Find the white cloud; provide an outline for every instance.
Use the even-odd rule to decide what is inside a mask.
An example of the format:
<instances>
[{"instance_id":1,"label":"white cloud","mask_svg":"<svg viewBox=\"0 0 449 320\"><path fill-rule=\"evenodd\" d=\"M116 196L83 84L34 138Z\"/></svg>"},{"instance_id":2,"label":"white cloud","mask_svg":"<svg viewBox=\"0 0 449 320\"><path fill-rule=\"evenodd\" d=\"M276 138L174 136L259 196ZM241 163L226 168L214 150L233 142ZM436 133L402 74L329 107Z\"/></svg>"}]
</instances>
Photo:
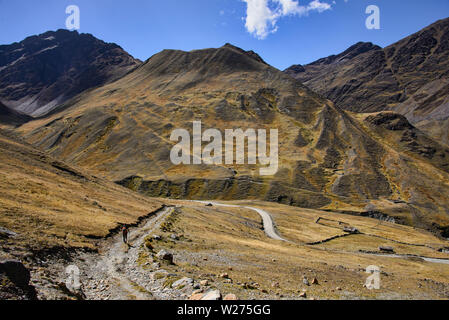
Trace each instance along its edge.
<instances>
[{"instance_id":1,"label":"white cloud","mask_svg":"<svg viewBox=\"0 0 449 320\"><path fill-rule=\"evenodd\" d=\"M282 15L283 15L304 14L305 12L305 7L299 5L297 1L289 0L276 0L274 1L279 3L281 7L281 11Z\"/></svg>"},{"instance_id":2,"label":"white cloud","mask_svg":"<svg viewBox=\"0 0 449 320\"><path fill-rule=\"evenodd\" d=\"M315 11L320 13L325 11L331 9L331 5L327 3L316 0L311 1L307 6L300 5L298 1L292 0L242 0L247 3L247 9L245 21L245 26L250 33L259 39L265 39L269 34L277 31L277 22L281 17L295 15L301 16L306 15L310 12Z\"/></svg>"},{"instance_id":3,"label":"white cloud","mask_svg":"<svg viewBox=\"0 0 449 320\"><path fill-rule=\"evenodd\" d=\"M268 0L244 0L247 4L247 11L246 22L245 26L250 33L261 39L265 38L273 29L277 19L275 14L268 6Z\"/></svg>"},{"instance_id":4,"label":"white cloud","mask_svg":"<svg viewBox=\"0 0 449 320\"><path fill-rule=\"evenodd\" d=\"M316 10L317 11L320 13L325 11L331 9L331 5L327 3L321 2L319 0L315 0L311 2L310 2L308 6L307 7L307 12L310 11Z\"/></svg>"}]
</instances>

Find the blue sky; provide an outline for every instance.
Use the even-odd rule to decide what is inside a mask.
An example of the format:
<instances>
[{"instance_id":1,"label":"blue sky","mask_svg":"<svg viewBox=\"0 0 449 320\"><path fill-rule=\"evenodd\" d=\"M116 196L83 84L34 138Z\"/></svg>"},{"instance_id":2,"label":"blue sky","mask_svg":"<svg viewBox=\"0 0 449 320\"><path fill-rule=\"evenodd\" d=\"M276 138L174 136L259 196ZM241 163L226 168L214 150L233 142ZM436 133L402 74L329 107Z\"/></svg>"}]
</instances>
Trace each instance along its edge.
<instances>
[{"instance_id":1,"label":"blue sky","mask_svg":"<svg viewBox=\"0 0 449 320\"><path fill-rule=\"evenodd\" d=\"M79 6L81 15L81 32L90 33L104 41L117 43L134 56L143 60L164 49L177 49L188 50L211 47L218 47L228 42L247 50L253 50L260 54L267 62L282 70L293 64L306 64L322 57L341 52L358 41L370 41L381 46L385 46L415 32L439 19L449 17L449 0L443 0L244 0L128 0L124 1L98 0L0 0L0 44L7 44L22 40L28 36L65 27L66 7L73 4ZM368 30L364 24L368 16L365 12L368 5L376 5L380 8L381 30Z\"/></svg>"}]
</instances>

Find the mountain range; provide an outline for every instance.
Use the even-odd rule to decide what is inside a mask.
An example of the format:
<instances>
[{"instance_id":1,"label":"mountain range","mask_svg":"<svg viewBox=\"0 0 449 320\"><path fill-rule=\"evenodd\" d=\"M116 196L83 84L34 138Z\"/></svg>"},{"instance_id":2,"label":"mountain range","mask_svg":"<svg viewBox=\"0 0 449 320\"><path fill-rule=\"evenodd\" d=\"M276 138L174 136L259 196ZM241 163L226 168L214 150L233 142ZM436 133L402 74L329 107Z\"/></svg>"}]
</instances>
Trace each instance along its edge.
<instances>
[{"instance_id":1,"label":"mountain range","mask_svg":"<svg viewBox=\"0 0 449 320\"><path fill-rule=\"evenodd\" d=\"M340 54L320 59L308 65L295 65L284 71L294 77L316 92L321 94L346 110L359 113L366 113L384 111L392 111L404 115L414 125L441 143L449 144L449 23L449 19L443 19L416 33L385 48L368 43L359 42Z\"/></svg>"},{"instance_id":2,"label":"mountain range","mask_svg":"<svg viewBox=\"0 0 449 320\"><path fill-rule=\"evenodd\" d=\"M222 47L191 51L165 50L142 62L132 57L117 45L104 43L90 35L60 30L28 38L19 43L0 47L0 116L2 125L35 147L60 160L149 196L183 199L259 199L300 207L371 216L387 215L402 223L425 228L446 236L449 228L449 168L447 82L449 19L437 23L412 36L384 49L369 43L359 43L339 55L325 58L306 66L296 65L283 72L267 64L258 54L227 44ZM172 165L169 152L175 143L170 140L171 131L178 128L190 130L194 120L201 120L205 129L214 128L221 130L236 128L279 129L279 170L275 176L259 176L259 165Z\"/></svg>"}]
</instances>

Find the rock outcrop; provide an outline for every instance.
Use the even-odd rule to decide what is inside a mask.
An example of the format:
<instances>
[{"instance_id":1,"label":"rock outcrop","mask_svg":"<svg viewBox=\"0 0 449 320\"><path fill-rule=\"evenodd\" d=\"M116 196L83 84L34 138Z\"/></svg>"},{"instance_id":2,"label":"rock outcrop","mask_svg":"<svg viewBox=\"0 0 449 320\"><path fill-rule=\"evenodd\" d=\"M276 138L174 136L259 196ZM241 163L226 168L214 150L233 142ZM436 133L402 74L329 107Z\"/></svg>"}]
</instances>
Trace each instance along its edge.
<instances>
[{"instance_id":1,"label":"rock outcrop","mask_svg":"<svg viewBox=\"0 0 449 320\"><path fill-rule=\"evenodd\" d=\"M370 43L358 43L341 54L324 58L310 64L299 67L295 65L284 71L299 80L312 89L328 98L344 109L356 112L376 112L390 110L406 116L409 121L442 143L449 144L449 25L449 18L437 22L422 30L400 41L385 48L381 48Z\"/></svg>"},{"instance_id":2,"label":"rock outcrop","mask_svg":"<svg viewBox=\"0 0 449 320\"><path fill-rule=\"evenodd\" d=\"M21 262L13 260L9 260L5 261L0 261L0 300L32 300L37 299L37 295L36 291L34 287L30 285L31 275L30 277L30 272Z\"/></svg>"}]
</instances>

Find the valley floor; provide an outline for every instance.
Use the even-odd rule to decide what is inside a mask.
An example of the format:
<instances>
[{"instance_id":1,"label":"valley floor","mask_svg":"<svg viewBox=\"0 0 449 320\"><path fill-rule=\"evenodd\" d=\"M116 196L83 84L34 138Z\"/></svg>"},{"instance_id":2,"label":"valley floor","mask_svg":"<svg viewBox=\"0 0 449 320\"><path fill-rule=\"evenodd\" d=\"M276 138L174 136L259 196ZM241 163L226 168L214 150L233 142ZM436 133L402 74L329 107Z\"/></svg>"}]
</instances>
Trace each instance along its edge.
<instances>
[{"instance_id":1,"label":"valley floor","mask_svg":"<svg viewBox=\"0 0 449 320\"><path fill-rule=\"evenodd\" d=\"M82 253L73 255L70 262L62 260L48 263L44 267L33 269L33 280L42 299L59 299L63 297L93 299L141 299L145 300L184 299L200 299L207 292L219 290L223 296L232 294L242 299L449 299L449 254L443 250L449 246L449 242L441 240L425 231L372 219L291 207L268 203L252 201L221 203L164 200L168 205L131 230L130 245L125 245L119 234L107 240L99 240L99 253ZM66 276L65 269L69 263L76 266L81 270L82 291L72 295L63 289ZM378 266L381 271L381 289L369 290L364 286L367 278L366 268L371 265ZM272 239L265 233L262 218L253 208L258 208L270 214L273 219L275 232L280 239ZM173 263L169 263L158 255L162 249L173 255ZM380 252L378 247L391 247L397 255L387 255ZM343 229L349 227L358 229L358 234L347 233Z\"/></svg>"}]
</instances>

